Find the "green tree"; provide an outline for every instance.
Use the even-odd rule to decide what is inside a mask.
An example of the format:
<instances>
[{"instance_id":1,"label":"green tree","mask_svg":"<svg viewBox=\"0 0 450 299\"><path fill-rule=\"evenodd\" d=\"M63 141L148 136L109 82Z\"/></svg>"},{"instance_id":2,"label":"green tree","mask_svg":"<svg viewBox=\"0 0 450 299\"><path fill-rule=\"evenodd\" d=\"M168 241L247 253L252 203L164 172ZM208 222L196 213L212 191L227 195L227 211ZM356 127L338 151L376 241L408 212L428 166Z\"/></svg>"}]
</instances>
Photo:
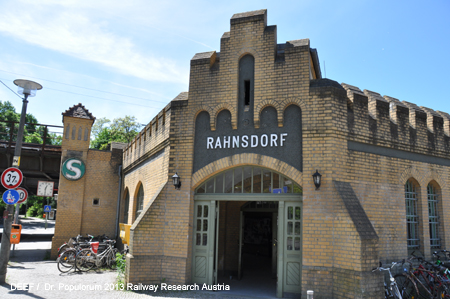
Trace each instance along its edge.
<instances>
[{"instance_id":1,"label":"green tree","mask_svg":"<svg viewBox=\"0 0 450 299\"><path fill-rule=\"evenodd\" d=\"M137 121L136 117L132 116L125 116L124 118L120 118L114 119L110 127L112 136L114 140L111 141L124 142L128 143L133 140L140 130L141 126Z\"/></svg>"},{"instance_id":2,"label":"green tree","mask_svg":"<svg viewBox=\"0 0 450 299\"><path fill-rule=\"evenodd\" d=\"M123 118L116 118L111 122L105 118L101 118L99 124L93 126L93 134L94 138L91 142L90 147L97 149L104 150L113 142L119 142L128 143L132 141L138 133L140 129L141 125L137 121L137 119L133 116L126 116Z\"/></svg>"},{"instance_id":3,"label":"green tree","mask_svg":"<svg viewBox=\"0 0 450 299\"><path fill-rule=\"evenodd\" d=\"M109 128L103 128L103 130L99 133L95 139L91 141L91 148L93 148L103 150L107 148L108 144L110 144L111 140L111 133Z\"/></svg>"},{"instance_id":4,"label":"green tree","mask_svg":"<svg viewBox=\"0 0 450 299\"><path fill-rule=\"evenodd\" d=\"M34 132L30 134L26 134L24 142L27 143L31 143L42 144L43 141L41 136L38 132Z\"/></svg>"},{"instance_id":5,"label":"green tree","mask_svg":"<svg viewBox=\"0 0 450 299\"><path fill-rule=\"evenodd\" d=\"M0 139L4 140L8 140L11 132L11 128L13 131L13 141L16 141L18 129L18 124L15 124L12 129L12 124L7 122L20 122L20 113L16 112L14 107L11 102L7 101L3 102L0 101ZM27 136L36 132L38 126L34 125L38 123L37 119L31 114L27 113L25 120L26 124L24 130L24 136L23 141L27 143L26 138Z\"/></svg>"},{"instance_id":6,"label":"green tree","mask_svg":"<svg viewBox=\"0 0 450 299\"><path fill-rule=\"evenodd\" d=\"M62 142L62 135L59 135L55 133L51 133L49 134L49 138L46 144L57 145L61 146Z\"/></svg>"},{"instance_id":7,"label":"green tree","mask_svg":"<svg viewBox=\"0 0 450 299\"><path fill-rule=\"evenodd\" d=\"M104 117L96 120L93 126L92 125L91 134L92 138L95 139L105 127L107 125L111 122L110 120L105 117Z\"/></svg>"}]
</instances>

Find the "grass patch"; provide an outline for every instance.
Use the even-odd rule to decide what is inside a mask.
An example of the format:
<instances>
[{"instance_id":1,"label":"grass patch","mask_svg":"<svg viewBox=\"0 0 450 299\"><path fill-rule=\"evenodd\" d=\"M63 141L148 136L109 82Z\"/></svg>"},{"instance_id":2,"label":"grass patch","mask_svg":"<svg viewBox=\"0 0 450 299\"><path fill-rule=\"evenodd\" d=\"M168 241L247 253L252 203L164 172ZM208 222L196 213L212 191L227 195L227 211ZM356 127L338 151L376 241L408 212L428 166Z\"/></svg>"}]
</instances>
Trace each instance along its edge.
<instances>
[{"instance_id":1,"label":"grass patch","mask_svg":"<svg viewBox=\"0 0 450 299\"><path fill-rule=\"evenodd\" d=\"M117 253L116 256L117 274L116 283L117 281L116 288L118 290L122 290L126 289L125 286L125 280L126 264L126 260L125 258L126 254Z\"/></svg>"}]
</instances>

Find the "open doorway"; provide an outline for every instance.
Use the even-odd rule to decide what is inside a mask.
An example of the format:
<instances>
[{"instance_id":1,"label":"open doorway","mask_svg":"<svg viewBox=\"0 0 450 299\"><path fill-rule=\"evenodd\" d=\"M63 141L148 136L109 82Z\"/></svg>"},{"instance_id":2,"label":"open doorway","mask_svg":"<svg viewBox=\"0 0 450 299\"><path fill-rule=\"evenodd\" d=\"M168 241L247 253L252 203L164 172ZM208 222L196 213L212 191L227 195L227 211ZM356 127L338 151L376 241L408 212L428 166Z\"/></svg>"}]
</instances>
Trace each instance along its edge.
<instances>
[{"instance_id":1,"label":"open doorway","mask_svg":"<svg viewBox=\"0 0 450 299\"><path fill-rule=\"evenodd\" d=\"M254 202L234 202L222 203L221 208L221 217L219 235L219 276L218 282L230 285L232 293L241 294L246 294L261 297L275 297L277 286L277 236L278 230L277 226L278 206L278 202Z\"/></svg>"},{"instance_id":2,"label":"open doorway","mask_svg":"<svg viewBox=\"0 0 450 299\"><path fill-rule=\"evenodd\" d=\"M241 271L239 279L251 284L253 281L261 286L261 284L269 286L275 295L276 287L276 228L273 224L274 216L274 212L256 212L243 212L243 223L241 257Z\"/></svg>"}]
</instances>

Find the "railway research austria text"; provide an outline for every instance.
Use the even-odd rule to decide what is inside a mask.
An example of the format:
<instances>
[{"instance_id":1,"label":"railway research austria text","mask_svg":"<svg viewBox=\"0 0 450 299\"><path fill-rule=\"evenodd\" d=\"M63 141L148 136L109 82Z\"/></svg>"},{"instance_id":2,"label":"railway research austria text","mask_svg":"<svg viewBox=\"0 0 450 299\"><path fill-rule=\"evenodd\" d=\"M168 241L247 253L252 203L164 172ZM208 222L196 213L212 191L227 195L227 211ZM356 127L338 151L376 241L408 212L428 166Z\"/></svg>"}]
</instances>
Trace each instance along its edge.
<instances>
[{"instance_id":1,"label":"railway research austria text","mask_svg":"<svg viewBox=\"0 0 450 299\"><path fill-rule=\"evenodd\" d=\"M60 283L56 284L48 283L11 283L10 287L11 291L33 291L37 290L48 291L66 291L70 292L75 291L111 291L116 290L139 291L148 291L157 292L158 290L163 291L201 291L213 291L230 290L230 286L223 284L208 285L205 283L202 285L197 284L173 285L165 283L157 284L149 284L115 283L93 284L68 284Z\"/></svg>"}]
</instances>

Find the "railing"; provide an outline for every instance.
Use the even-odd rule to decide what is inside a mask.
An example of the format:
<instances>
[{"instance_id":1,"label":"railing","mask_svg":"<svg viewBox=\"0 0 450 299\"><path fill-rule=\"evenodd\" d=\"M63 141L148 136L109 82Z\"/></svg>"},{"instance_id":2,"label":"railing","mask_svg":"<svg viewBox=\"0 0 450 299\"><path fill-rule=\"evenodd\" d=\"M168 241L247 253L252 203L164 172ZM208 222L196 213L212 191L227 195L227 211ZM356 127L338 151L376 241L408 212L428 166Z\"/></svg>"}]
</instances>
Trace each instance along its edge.
<instances>
[{"instance_id":1,"label":"railing","mask_svg":"<svg viewBox=\"0 0 450 299\"><path fill-rule=\"evenodd\" d=\"M55 151L60 149L63 133L63 126L59 126L33 123L25 123L23 142L23 149L27 149ZM17 139L17 135L19 124L19 122L14 121L0 120L0 148L7 148L8 151L15 147Z\"/></svg>"}]
</instances>

